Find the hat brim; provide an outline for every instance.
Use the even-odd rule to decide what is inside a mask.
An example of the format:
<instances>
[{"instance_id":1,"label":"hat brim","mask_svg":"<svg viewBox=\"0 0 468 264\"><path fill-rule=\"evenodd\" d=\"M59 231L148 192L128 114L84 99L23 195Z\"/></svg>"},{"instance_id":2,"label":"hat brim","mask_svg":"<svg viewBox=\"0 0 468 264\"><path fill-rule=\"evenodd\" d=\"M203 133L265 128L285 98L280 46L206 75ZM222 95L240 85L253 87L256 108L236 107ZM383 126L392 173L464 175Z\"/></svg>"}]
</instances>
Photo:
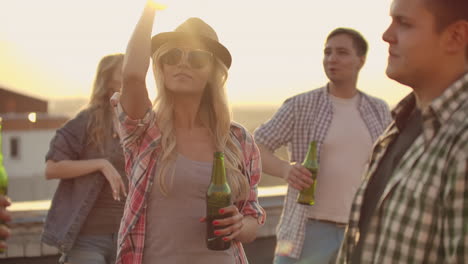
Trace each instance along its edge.
<instances>
[{"instance_id":1,"label":"hat brim","mask_svg":"<svg viewBox=\"0 0 468 264\"><path fill-rule=\"evenodd\" d=\"M179 42L177 41L198 42L200 43L222 61L229 70L232 62L232 58L230 52L223 45L216 41L204 36L196 35L191 34L183 32L164 32L156 35L152 37L151 42L151 53L153 54L164 44L170 41Z\"/></svg>"}]
</instances>

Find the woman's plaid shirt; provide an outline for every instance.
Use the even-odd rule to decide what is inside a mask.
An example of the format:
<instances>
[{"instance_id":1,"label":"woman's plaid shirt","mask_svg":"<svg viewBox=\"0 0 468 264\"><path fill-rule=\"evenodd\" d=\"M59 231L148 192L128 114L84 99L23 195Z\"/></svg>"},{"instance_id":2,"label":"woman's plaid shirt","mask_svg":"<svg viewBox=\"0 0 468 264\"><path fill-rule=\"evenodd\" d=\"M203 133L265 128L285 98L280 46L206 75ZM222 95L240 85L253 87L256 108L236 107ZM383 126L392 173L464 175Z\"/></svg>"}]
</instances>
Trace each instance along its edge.
<instances>
[{"instance_id":1,"label":"woman's plaid shirt","mask_svg":"<svg viewBox=\"0 0 468 264\"><path fill-rule=\"evenodd\" d=\"M406 152L395 169L372 216L368 232L363 242L363 250L360 263L468 263L468 74L466 74L447 89L444 93L433 101L427 110L423 111L423 131ZM349 224L338 259L338 263L349 263L359 238L359 230L358 225L363 197L370 177L379 177L374 174L389 144L400 131L393 122L375 145L370 165L364 181L354 199ZM415 98L411 93L395 109L396 121L401 113L408 113Z\"/></svg>"},{"instance_id":2,"label":"woman's plaid shirt","mask_svg":"<svg viewBox=\"0 0 468 264\"><path fill-rule=\"evenodd\" d=\"M118 102L120 94L116 93L111 100L119 120L119 132L124 151L126 163L126 171L129 178L129 187L127 199L118 237L118 248L116 264L141 264L144 246L146 226L146 203L153 180L153 176L156 169L158 157L161 150L160 143L160 131L156 125L154 111L149 111L142 120L133 120L128 117ZM257 187L261 174L261 164L259 151L251 135L241 125L231 124L231 134L239 145L244 155L244 171L251 187L249 197L246 202L235 203L243 215L249 215L257 218L259 223L263 224L265 220L265 212L258 202L257 195ZM248 263L241 243L234 240L233 247L236 264L243 264Z\"/></svg>"}]
</instances>

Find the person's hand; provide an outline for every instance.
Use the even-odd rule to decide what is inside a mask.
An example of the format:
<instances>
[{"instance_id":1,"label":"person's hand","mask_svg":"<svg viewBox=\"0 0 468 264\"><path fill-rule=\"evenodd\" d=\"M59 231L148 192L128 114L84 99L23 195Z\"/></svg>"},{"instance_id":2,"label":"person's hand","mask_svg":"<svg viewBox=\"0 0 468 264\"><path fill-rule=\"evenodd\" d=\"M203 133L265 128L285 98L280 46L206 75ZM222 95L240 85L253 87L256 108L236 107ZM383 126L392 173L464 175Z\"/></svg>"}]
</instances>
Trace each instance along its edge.
<instances>
[{"instance_id":1,"label":"person's hand","mask_svg":"<svg viewBox=\"0 0 468 264\"><path fill-rule=\"evenodd\" d=\"M113 198L116 200L120 201L120 198L122 194L126 198L127 194L124 183L119 173L109 161L105 159L101 159L101 171L111 186Z\"/></svg>"},{"instance_id":2,"label":"person's hand","mask_svg":"<svg viewBox=\"0 0 468 264\"><path fill-rule=\"evenodd\" d=\"M219 219L213 220L213 226L218 227L222 229L215 229L214 235L223 237L223 241L229 241L234 239L241 233L243 225L243 216L235 205L232 205L227 207L220 209L219 213L222 215L226 215L227 217L223 219ZM200 222L205 222L206 218L204 217L200 219Z\"/></svg>"},{"instance_id":3,"label":"person's hand","mask_svg":"<svg viewBox=\"0 0 468 264\"><path fill-rule=\"evenodd\" d=\"M235 205L233 205L220 209L220 214L224 216L228 216L227 218L221 219L217 219L213 221L213 225L217 227L224 227L221 229L216 229L214 233L217 236L222 236L224 241L229 241L235 239L241 232L243 225L243 216Z\"/></svg>"},{"instance_id":4,"label":"person's hand","mask_svg":"<svg viewBox=\"0 0 468 264\"><path fill-rule=\"evenodd\" d=\"M285 172L284 171L283 177L288 183L290 185L294 188L300 191L301 190L308 188L313 182L312 176L311 172L304 167L300 164L296 163L291 163L288 167Z\"/></svg>"},{"instance_id":5,"label":"person's hand","mask_svg":"<svg viewBox=\"0 0 468 264\"><path fill-rule=\"evenodd\" d=\"M10 206L11 204L10 200L5 196L4 195L0 195L0 220L3 222L7 222L11 221L11 217L10 213L6 210L6 207ZM6 248L6 244L3 240L7 239L10 235L11 233L9 229L6 225L0 225L0 249L4 249Z\"/></svg>"},{"instance_id":6,"label":"person's hand","mask_svg":"<svg viewBox=\"0 0 468 264\"><path fill-rule=\"evenodd\" d=\"M167 5L163 3L162 4L160 0L148 0L148 4L152 6L155 10L160 11L165 10L167 7Z\"/></svg>"}]
</instances>

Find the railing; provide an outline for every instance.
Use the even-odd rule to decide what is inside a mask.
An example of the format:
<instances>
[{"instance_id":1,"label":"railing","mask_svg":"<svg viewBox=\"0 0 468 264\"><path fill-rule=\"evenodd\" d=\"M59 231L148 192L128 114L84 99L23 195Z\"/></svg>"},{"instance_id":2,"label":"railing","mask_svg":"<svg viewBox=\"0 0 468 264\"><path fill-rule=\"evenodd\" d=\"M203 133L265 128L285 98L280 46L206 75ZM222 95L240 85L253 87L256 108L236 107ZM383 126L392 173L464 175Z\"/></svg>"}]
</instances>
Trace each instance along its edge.
<instances>
[{"instance_id":1,"label":"railing","mask_svg":"<svg viewBox=\"0 0 468 264\"><path fill-rule=\"evenodd\" d=\"M38 257L54 255L59 253L55 247L48 246L40 241L40 237L45 219L51 202L50 200L42 200L40 201L15 202L8 208L12 215L13 219L10 224L10 228L12 232L11 237L7 240L8 248L4 254L0 254L0 259L22 257ZM260 187L258 191L259 193L259 202L266 211L267 215L267 220L264 226L259 230L258 237L270 237L275 235L275 229L281 214L283 204L283 200L286 190L286 186L275 186L273 187Z\"/></svg>"}]
</instances>

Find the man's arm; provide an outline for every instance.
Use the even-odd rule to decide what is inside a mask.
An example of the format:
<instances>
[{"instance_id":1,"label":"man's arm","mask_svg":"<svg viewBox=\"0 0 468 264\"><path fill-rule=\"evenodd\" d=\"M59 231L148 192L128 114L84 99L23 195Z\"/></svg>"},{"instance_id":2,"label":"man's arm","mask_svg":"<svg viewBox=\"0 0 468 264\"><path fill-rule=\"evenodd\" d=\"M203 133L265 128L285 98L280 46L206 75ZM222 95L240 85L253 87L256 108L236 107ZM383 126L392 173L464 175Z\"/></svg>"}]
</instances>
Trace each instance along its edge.
<instances>
[{"instance_id":1,"label":"man's arm","mask_svg":"<svg viewBox=\"0 0 468 264\"><path fill-rule=\"evenodd\" d=\"M305 168L301 164L295 163L290 163L277 157L272 151L262 144L258 144L259 149L261 154L263 171L273 176L281 178L287 181L289 185L296 189L301 190L309 187L313 182L311 173Z\"/></svg>"}]
</instances>

